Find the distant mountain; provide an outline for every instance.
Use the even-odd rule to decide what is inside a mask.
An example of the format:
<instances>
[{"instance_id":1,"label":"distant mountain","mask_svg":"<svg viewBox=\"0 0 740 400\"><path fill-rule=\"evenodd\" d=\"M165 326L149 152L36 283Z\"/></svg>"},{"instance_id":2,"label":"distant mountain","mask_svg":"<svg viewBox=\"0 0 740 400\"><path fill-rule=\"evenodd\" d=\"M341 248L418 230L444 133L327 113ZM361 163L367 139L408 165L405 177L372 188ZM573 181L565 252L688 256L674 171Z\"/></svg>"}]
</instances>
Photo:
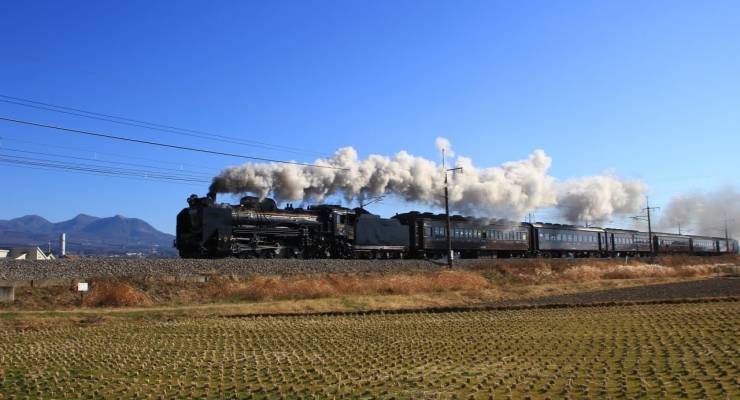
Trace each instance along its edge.
<instances>
[{"instance_id":1,"label":"distant mountain","mask_svg":"<svg viewBox=\"0 0 740 400\"><path fill-rule=\"evenodd\" d=\"M174 236L160 232L143 220L135 218L129 218L119 215L113 217L103 218L81 214L71 219L53 224L44 218L37 215L29 215L9 220L0 220L0 248L7 247L34 245L46 249L50 241L54 254L59 254L59 235L65 232L67 236L67 251L71 253L105 255L132 253L139 253L149 254L153 252L165 256L171 256L176 253L172 246Z\"/></svg>"},{"instance_id":2,"label":"distant mountain","mask_svg":"<svg viewBox=\"0 0 740 400\"><path fill-rule=\"evenodd\" d=\"M55 230L59 232L76 232L81 230L91 223L95 221L100 219L100 218L84 214L80 214L72 219L54 224Z\"/></svg>"}]
</instances>

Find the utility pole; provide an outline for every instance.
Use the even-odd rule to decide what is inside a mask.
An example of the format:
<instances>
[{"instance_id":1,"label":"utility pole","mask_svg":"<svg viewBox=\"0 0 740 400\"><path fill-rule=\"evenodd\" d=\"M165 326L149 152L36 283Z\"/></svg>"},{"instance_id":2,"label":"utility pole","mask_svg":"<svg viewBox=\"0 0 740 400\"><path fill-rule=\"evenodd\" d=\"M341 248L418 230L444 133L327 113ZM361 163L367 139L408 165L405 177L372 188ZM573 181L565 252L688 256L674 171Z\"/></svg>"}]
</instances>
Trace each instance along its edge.
<instances>
[{"instance_id":1,"label":"utility pole","mask_svg":"<svg viewBox=\"0 0 740 400\"><path fill-rule=\"evenodd\" d=\"M650 242L650 248L651 254L655 253L653 237L652 238L651 217L651 210L654 209L658 209L661 207L650 207L649 202L649 197L646 196L646 206L645 210L647 214L648 230Z\"/></svg>"},{"instance_id":2,"label":"utility pole","mask_svg":"<svg viewBox=\"0 0 740 400\"><path fill-rule=\"evenodd\" d=\"M681 235L681 225L682 224L678 223L678 234Z\"/></svg>"},{"instance_id":3,"label":"utility pole","mask_svg":"<svg viewBox=\"0 0 740 400\"><path fill-rule=\"evenodd\" d=\"M445 203L446 225L446 230L447 248L448 252L447 256L448 262L448 267L451 268L453 267L453 253L451 235L451 219L449 210L448 187L448 172L454 172L458 170L462 172L462 167L458 167L449 169L446 168L445 155L445 150L443 147L442 152L442 163L444 175L444 189Z\"/></svg>"},{"instance_id":4,"label":"utility pole","mask_svg":"<svg viewBox=\"0 0 740 400\"><path fill-rule=\"evenodd\" d=\"M655 255L654 242L652 233L651 218L651 210L656 210L661 208L659 207L650 207L649 203L649 199L646 195L646 207L642 210L646 212L646 216L644 215L630 217L637 221L647 221L648 225L648 234L649 246L651 255Z\"/></svg>"},{"instance_id":5,"label":"utility pole","mask_svg":"<svg viewBox=\"0 0 740 400\"><path fill-rule=\"evenodd\" d=\"M728 221L727 217L725 217L724 225L725 237L727 250L729 253L730 249L730 244L728 226Z\"/></svg>"}]
</instances>

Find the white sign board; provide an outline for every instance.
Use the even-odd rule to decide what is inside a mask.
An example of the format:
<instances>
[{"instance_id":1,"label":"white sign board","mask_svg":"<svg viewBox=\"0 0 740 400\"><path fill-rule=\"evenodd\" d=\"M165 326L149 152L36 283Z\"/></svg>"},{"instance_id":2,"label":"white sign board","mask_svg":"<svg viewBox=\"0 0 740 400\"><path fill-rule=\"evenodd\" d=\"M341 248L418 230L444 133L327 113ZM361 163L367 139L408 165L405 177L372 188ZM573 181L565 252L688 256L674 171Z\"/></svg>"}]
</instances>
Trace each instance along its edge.
<instances>
[{"instance_id":1,"label":"white sign board","mask_svg":"<svg viewBox=\"0 0 740 400\"><path fill-rule=\"evenodd\" d=\"M88 283L86 282L81 282L77 284L77 290L80 292L84 292L88 291Z\"/></svg>"}]
</instances>

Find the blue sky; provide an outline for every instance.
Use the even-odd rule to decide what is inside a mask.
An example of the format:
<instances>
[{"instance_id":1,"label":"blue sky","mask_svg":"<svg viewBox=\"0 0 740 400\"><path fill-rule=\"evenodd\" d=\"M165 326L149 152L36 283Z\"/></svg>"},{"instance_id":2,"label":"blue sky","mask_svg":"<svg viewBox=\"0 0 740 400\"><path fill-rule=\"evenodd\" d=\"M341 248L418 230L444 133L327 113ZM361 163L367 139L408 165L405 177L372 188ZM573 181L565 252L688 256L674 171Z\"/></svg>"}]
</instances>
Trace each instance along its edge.
<instances>
[{"instance_id":1,"label":"blue sky","mask_svg":"<svg viewBox=\"0 0 740 400\"><path fill-rule=\"evenodd\" d=\"M363 157L372 153L391 155L402 149L432 159L439 158L433 142L437 136L449 137L457 154L471 157L481 168L527 157L535 149L543 149L554 159L550 174L560 179L610 171L622 177L644 179L656 204L665 203L676 194L737 184L737 150L740 144L740 3L729 1L603 2L581 1L478 2L392 1L362 2L333 1L291 2L35 2L0 3L0 94L299 148L311 153L330 154L338 147L353 145ZM208 183L174 184L0 166L3 184L0 220L35 213L57 222L81 213L103 216L118 214L145 219L161 230L173 233L176 215L190 193L205 194ZM101 140L0 122L1 147L161 166L212 175L225 166L242 163L239 159L193 154ZM0 116L10 117L224 151L311 162L315 156L203 140L26 108L0 101ZM372 210L385 214L415 208L390 199ZM544 211L539 219L555 217L557 213Z\"/></svg>"}]
</instances>

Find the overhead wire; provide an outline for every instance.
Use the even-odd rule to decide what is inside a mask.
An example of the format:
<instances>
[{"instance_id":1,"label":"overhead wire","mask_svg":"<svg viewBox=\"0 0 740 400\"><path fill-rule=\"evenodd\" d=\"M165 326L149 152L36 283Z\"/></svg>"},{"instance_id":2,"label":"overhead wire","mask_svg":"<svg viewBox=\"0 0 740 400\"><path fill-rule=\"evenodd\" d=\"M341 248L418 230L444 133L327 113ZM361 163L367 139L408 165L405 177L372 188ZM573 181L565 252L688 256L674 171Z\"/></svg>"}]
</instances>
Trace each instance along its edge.
<instances>
[{"instance_id":1,"label":"overhead wire","mask_svg":"<svg viewBox=\"0 0 740 400\"><path fill-rule=\"evenodd\" d=\"M0 136L0 149L4 148L2 142L7 140L8 141L34 145L38 146L49 147L74 151L81 153L91 153L97 156L98 154L127 159L133 159L161 164L173 165L180 166L180 171L186 166L191 168L200 169L204 172L209 170L208 174L211 174L214 169L220 169L220 167L205 168L202 164L199 165L181 162L168 161L143 157L128 155L124 155L96 150L80 148L78 147L64 146L56 144L52 145L48 143L44 143L22 139Z\"/></svg>"},{"instance_id":2,"label":"overhead wire","mask_svg":"<svg viewBox=\"0 0 740 400\"><path fill-rule=\"evenodd\" d=\"M111 176L121 176L139 178L146 180L175 181L179 182L202 183L208 183L208 179L184 175L160 173L155 171L126 168L116 168L112 167L81 163L73 163L47 159L0 154L0 163L19 166L61 170L88 173Z\"/></svg>"},{"instance_id":3,"label":"overhead wire","mask_svg":"<svg viewBox=\"0 0 740 400\"><path fill-rule=\"evenodd\" d=\"M75 133L95 137L154 146L179 150L209 154L239 158L267 162L295 165L307 167L328 169L341 170L346 169L329 165L323 165L281 160L261 157L251 156L233 153L224 152L187 146L169 144L147 140L135 139L122 136L64 127L23 120L6 117L0 117L0 121L8 122L50 129L56 130L69 133Z\"/></svg>"},{"instance_id":4,"label":"overhead wire","mask_svg":"<svg viewBox=\"0 0 740 400\"><path fill-rule=\"evenodd\" d=\"M156 169L160 170L177 172L182 174L186 173L199 176L205 178L211 177L212 175L206 173L194 171L189 171L181 169L170 168L154 166L142 164L106 160L102 159L97 159L82 157L78 157L67 155L62 155L50 153L32 151L6 147L0 147L0 152L5 151L28 154L48 156L59 158L66 158L76 160L97 162L101 163L123 165Z\"/></svg>"},{"instance_id":5,"label":"overhead wire","mask_svg":"<svg viewBox=\"0 0 740 400\"><path fill-rule=\"evenodd\" d=\"M323 157L326 155L316 152L308 151L294 147L274 144L258 141L245 139L199 130L178 127L130 118L84 110L79 108L75 108L57 105L38 101L0 94L0 102L26 107L97 120L119 124L187 136L241 145L286 152L297 154L308 154Z\"/></svg>"},{"instance_id":6,"label":"overhead wire","mask_svg":"<svg viewBox=\"0 0 740 400\"><path fill-rule=\"evenodd\" d=\"M65 162L57 160L41 159L37 158L5 155L0 155L0 160L7 163L12 163L22 165L29 165L63 169L75 170L105 174L118 175L135 176L147 178L197 182L207 182L208 180L204 178L173 174L167 174L154 171L125 168L118 168L89 164Z\"/></svg>"},{"instance_id":7,"label":"overhead wire","mask_svg":"<svg viewBox=\"0 0 740 400\"><path fill-rule=\"evenodd\" d=\"M0 164L12 168L19 168L36 170L87 175L107 176L119 179L124 179L136 181L141 181L174 184L183 185L191 187L196 185L200 186L201 183L180 182L176 181L145 178L140 178L128 176L124 176L93 172L77 171L68 170L61 168L26 165L10 162L0 160Z\"/></svg>"}]
</instances>

